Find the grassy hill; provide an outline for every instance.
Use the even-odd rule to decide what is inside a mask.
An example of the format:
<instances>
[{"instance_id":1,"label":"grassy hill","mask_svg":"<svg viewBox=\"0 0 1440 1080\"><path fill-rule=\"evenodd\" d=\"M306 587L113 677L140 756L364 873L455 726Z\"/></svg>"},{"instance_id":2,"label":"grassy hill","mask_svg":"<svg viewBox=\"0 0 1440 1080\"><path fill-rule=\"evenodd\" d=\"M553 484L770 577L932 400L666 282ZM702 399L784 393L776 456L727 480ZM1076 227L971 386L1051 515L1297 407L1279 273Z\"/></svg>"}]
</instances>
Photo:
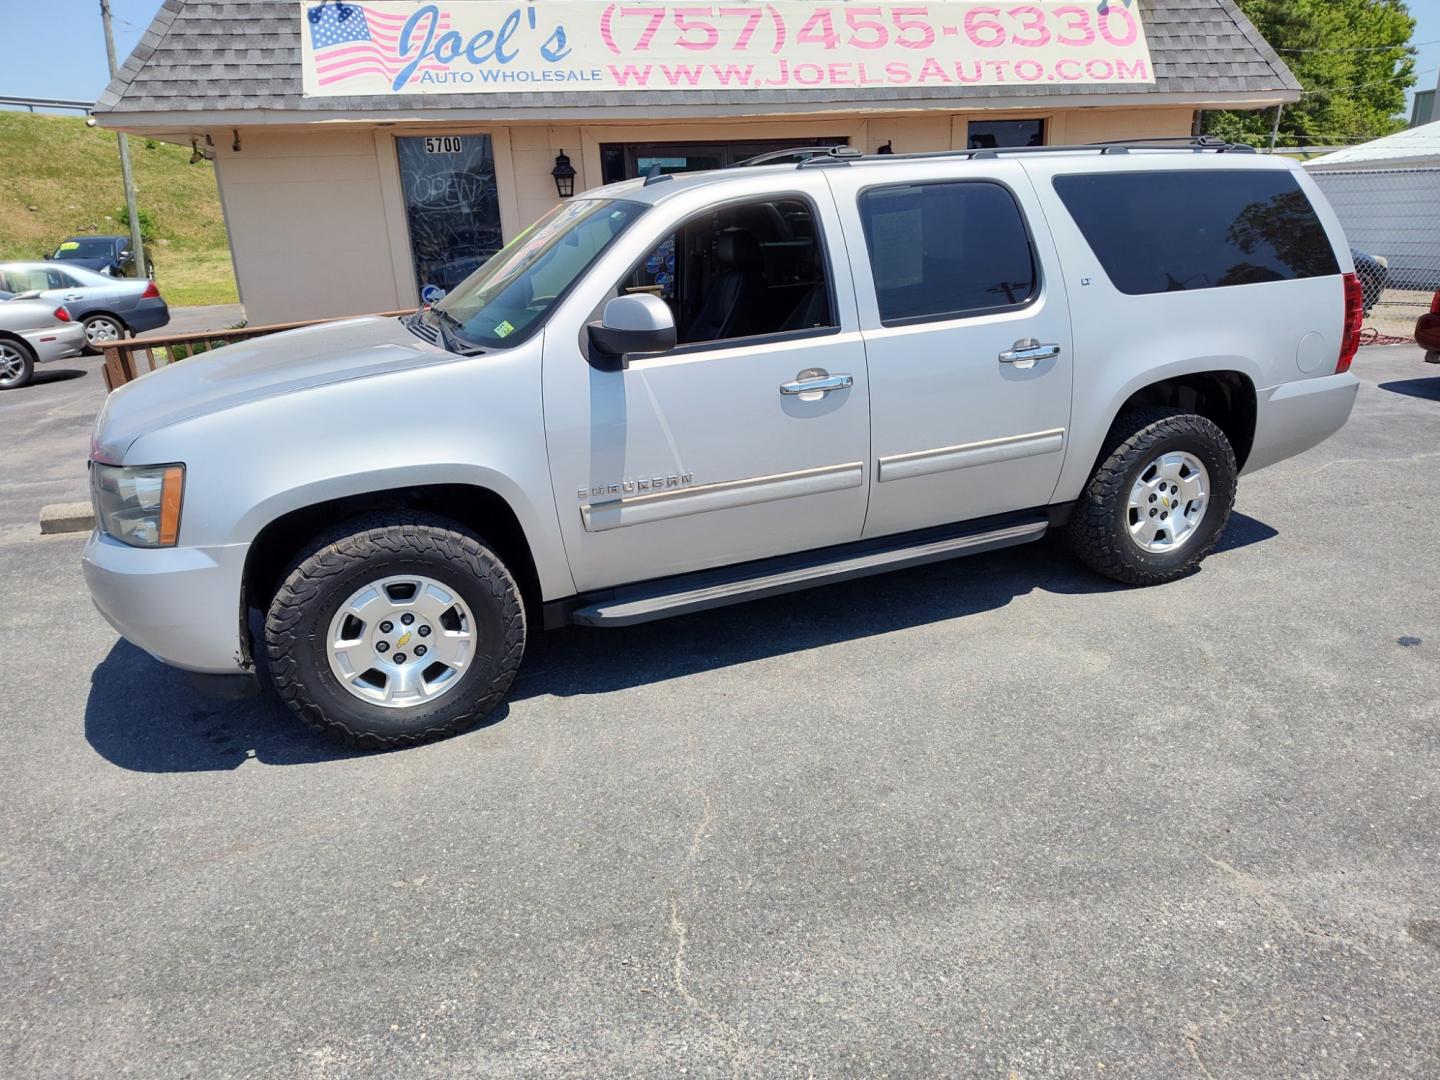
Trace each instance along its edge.
<instances>
[{"instance_id":1,"label":"grassy hill","mask_svg":"<svg viewBox=\"0 0 1440 1080\"><path fill-rule=\"evenodd\" d=\"M0 111L0 259L33 259L48 256L66 236L88 233L124 234L129 230L116 216L123 211L124 198L115 133L87 127L83 118ZM161 290L172 305L230 303L238 299L212 164L189 165L190 149L132 137L130 143L140 210L153 221L155 237L149 246Z\"/></svg>"}]
</instances>

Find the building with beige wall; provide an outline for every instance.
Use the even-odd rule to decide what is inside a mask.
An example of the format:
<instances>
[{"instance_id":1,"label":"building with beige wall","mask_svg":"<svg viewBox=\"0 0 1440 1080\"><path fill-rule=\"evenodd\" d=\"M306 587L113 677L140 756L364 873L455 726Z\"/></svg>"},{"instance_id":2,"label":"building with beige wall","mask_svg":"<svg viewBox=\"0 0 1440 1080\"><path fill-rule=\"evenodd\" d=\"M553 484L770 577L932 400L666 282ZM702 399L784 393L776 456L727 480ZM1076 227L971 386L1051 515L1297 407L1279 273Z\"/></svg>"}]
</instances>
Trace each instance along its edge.
<instances>
[{"instance_id":1,"label":"building with beige wall","mask_svg":"<svg viewBox=\"0 0 1440 1080\"><path fill-rule=\"evenodd\" d=\"M918 152L1031 143L1066 144L1190 135L1202 109L1270 107L1299 98L1299 84L1231 0L1134 0L1148 49L1152 80L1063 84L1046 82L723 90L560 90L331 96L307 94L302 64L306 11L344 19L357 5L276 0L168 0L95 109L101 125L190 145L214 160L242 300L251 322L274 322L411 307L449 287L560 200L554 173L562 152L575 170L575 191L646 172L732 164L744 156L782 146L840 142L867 152Z\"/></svg>"}]
</instances>

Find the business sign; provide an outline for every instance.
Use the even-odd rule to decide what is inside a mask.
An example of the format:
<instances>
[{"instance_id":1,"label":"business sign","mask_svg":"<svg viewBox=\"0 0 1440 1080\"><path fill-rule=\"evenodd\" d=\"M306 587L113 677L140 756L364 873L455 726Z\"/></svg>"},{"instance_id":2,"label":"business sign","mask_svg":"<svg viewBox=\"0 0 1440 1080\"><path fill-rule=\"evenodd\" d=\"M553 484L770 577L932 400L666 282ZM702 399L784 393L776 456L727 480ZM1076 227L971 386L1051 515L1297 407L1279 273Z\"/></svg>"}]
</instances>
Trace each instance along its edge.
<instances>
[{"instance_id":1,"label":"business sign","mask_svg":"<svg viewBox=\"0 0 1440 1080\"><path fill-rule=\"evenodd\" d=\"M547 91L829 90L882 87L1054 86L1154 82L1153 69L1137 6L1130 0L1041 1L1028 3L940 0L926 4L774 2L712 5L566 0L525 5L503 0L373 0L367 3L305 0L300 5L304 94L311 97Z\"/></svg>"}]
</instances>

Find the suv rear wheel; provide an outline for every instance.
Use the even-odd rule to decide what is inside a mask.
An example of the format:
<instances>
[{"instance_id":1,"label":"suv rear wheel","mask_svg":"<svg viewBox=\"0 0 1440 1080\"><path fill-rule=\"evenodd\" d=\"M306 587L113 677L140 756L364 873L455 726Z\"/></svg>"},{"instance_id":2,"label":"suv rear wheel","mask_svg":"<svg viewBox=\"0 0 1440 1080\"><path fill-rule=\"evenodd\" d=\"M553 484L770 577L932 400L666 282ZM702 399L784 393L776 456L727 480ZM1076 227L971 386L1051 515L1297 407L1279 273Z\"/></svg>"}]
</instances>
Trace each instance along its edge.
<instances>
[{"instance_id":1,"label":"suv rear wheel","mask_svg":"<svg viewBox=\"0 0 1440 1080\"><path fill-rule=\"evenodd\" d=\"M525 648L526 628L522 595L505 565L480 539L452 522L424 514L357 519L321 540L296 562L271 603L264 630L271 680L280 696L306 725L349 746L380 749L402 747L448 736L473 727L498 705L511 684Z\"/></svg>"},{"instance_id":2,"label":"suv rear wheel","mask_svg":"<svg viewBox=\"0 0 1440 1080\"><path fill-rule=\"evenodd\" d=\"M1238 470L1232 446L1222 430L1205 417L1172 409L1148 408L1123 412L1112 428L1100 462L1075 507L1068 528L1069 543L1083 563L1100 574L1128 584L1145 585L1165 583L1185 575L1211 551L1226 526L1236 495Z\"/></svg>"}]
</instances>

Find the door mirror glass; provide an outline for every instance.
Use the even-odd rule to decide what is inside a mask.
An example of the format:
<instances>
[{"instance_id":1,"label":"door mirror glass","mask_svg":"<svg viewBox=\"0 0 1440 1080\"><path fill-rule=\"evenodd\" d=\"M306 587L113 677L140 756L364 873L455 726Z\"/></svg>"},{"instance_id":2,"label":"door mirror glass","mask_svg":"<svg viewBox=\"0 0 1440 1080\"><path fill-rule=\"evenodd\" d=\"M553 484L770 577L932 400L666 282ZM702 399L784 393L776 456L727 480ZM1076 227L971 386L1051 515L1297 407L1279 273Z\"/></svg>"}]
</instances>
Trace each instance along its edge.
<instances>
[{"instance_id":1,"label":"door mirror glass","mask_svg":"<svg viewBox=\"0 0 1440 1080\"><path fill-rule=\"evenodd\" d=\"M607 302L600 321L588 324L589 360L597 369L608 371L622 370L627 366L629 354L656 353L668 351L676 345L677 333L673 313L665 301L651 294L632 294L613 298Z\"/></svg>"}]
</instances>

